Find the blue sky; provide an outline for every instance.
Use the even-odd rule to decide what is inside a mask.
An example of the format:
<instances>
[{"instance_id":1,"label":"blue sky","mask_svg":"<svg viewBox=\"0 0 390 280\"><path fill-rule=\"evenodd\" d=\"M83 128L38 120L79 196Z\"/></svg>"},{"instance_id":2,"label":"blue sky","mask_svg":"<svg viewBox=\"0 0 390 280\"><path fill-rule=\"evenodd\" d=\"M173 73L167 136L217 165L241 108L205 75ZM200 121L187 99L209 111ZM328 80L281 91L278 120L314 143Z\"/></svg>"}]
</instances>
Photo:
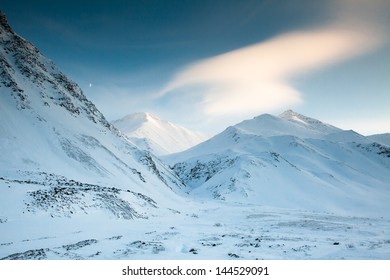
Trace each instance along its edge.
<instances>
[{"instance_id":1,"label":"blue sky","mask_svg":"<svg viewBox=\"0 0 390 280\"><path fill-rule=\"evenodd\" d=\"M228 126L263 113L279 114L288 108L346 129L353 129L363 134L390 132L390 2L386 0L336 0L329 1L288 0L221 0L207 1L203 0L75 1L34 1L2 0L1 8L16 32L33 43L63 71L79 84L88 98L92 100L110 121L134 112L148 111L166 119L196 130L214 134Z\"/></svg>"}]
</instances>

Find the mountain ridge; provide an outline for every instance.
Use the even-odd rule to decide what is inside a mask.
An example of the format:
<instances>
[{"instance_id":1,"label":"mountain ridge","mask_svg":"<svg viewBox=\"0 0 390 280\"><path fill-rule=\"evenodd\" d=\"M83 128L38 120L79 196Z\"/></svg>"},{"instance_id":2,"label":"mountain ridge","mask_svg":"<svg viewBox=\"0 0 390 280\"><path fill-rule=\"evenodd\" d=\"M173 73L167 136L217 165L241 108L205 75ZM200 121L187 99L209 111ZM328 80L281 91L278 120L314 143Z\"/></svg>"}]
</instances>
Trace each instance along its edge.
<instances>
[{"instance_id":1,"label":"mountain ridge","mask_svg":"<svg viewBox=\"0 0 390 280\"><path fill-rule=\"evenodd\" d=\"M242 203L258 203L279 207L300 208L349 213L353 212L370 213L390 211L386 201L390 198L388 183L390 179L390 149L352 131L346 131L291 111L281 117L265 114L230 127L221 133L202 143L186 151L167 157L167 161L173 168L181 179L192 189L190 194L204 198L210 197L219 200L236 201ZM306 122L285 119L295 115Z\"/></svg>"}]
</instances>

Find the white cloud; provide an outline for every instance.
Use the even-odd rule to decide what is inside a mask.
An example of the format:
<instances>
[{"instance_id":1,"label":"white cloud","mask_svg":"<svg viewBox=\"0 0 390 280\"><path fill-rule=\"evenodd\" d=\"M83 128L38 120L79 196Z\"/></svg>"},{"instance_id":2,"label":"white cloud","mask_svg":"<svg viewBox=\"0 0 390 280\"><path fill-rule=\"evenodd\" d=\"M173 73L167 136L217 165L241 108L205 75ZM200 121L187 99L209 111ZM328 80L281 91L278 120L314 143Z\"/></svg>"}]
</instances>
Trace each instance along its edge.
<instances>
[{"instance_id":1,"label":"white cloud","mask_svg":"<svg viewBox=\"0 0 390 280\"><path fill-rule=\"evenodd\" d=\"M236 115L247 116L290 106L301 102L301 94L289 84L290 78L307 71L312 71L370 51L381 43L381 36L372 32L358 32L332 26L325 28L284 34L263 42L226 53L194 63L179 71L161 92L162 96L181 99L180 105L189 108L197 108L206 118ZM186 96L192 100L186 104ZM194 95L197 99L197 103L194 102Z\"/></svg>"}]
</instances>

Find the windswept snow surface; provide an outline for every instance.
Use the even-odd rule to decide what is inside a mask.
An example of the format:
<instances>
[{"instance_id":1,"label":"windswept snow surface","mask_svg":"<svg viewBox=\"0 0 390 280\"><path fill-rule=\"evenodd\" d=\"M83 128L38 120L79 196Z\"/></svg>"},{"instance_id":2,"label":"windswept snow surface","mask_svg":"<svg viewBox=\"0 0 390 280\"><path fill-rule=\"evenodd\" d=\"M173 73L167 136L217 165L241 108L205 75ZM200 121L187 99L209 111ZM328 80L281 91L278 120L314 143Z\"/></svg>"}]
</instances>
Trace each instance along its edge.
<instances>
[{"instance_id":1,"label":"windswept snow surface","mask_svg":"<svg viewBox=\"0 0 390 280\"><path fill-rule=\"evenodd\" d=\"M201 204L189 199L180 211L160 212L148 219L127 220L119 219L109 220L96 215L89 215L89 217L55 218L48 221L36 215L31 215L26 220L11 220L0 224L0 259L162 259L226 259L230 260L247 259L390 259L390 221L386 218L382 218L336 215L331 213L282 209L256 205L211 201ZM15 231L16 227L24 230Z\"/></svg>"},{"instance_id":2,"label":"windswept snow surface","mask_svg":"<svg viewBox=\"0 0 390 280\"><path fill-rule=\"evenodd\" d=\"M160 159L148 151L142 151L125 139L84 95L79 87L62 73L30 43L20 37L10 28L4 15L0 14L0 259L297 259L390 259L389 175L389 147L376 143L351 131L345 131L289 111L279 117L264 115L229 128L222 133L189 150ZM161 147L172 148L171 136L182 131L162 121L156 121L157 125L148 120L150 136ZM184 133L177 146L187 140L201 141L193 133ZM144 125L145 121L140 119L133 129ZM153 118L147 114L140 114L141 118Z\"/></svg>"},{"instance_id":3,"label":"windswept snow surface","mask_svg":"<svg viewBox=\"0 0 390 280\"><path fill-rule=\"evenodd\" d=\"M113 125L119 129L124 134L135 144L140 148L151 152L157 155L165 155L183 151L206 140L208 137L198 132L195 132L183 127L161 119L149 113L142 112L140 113L135 113L113 122Z\"/></svg>"}]
</instances>

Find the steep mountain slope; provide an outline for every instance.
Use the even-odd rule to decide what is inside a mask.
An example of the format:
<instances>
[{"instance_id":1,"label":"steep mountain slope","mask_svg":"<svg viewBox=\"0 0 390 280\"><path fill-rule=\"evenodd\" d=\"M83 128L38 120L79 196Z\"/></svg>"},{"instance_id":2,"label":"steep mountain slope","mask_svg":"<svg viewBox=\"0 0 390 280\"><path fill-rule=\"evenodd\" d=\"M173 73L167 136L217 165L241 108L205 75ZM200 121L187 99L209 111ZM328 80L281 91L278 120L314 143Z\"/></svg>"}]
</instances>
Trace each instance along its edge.
<instances>
[{"instance_id":1,"label":"steep mountain slope","mask_svg":"<svg viewBox=\"0 0 390 280\"><path fill-rule=\"evenodd\" d=\"M288 110L279 117L268 115L262 115L251 120L244 121L227 129L222 133L187 151L166 158L169 163L186 184L192 188L192 194L205 198L210 197L223 200L301 209L329 211L340 213L383 214L390 213L390 184L390 148L371 142L363 136L351 131L345 131Z\"/></svg>"},{"instance_id":2,"label":"steep mountain slope","mask_svg":"<svg viewBox=\"0 0 390 280\"><path fill-rule=\"evenodd\" d=\"M160 203L170 205L177 197L175 193L182 193L184 187L171 171L154 156L129 144L84 95L79 87L58 70L54 63L43 56L36 47L16 34L10 27L4 15L0 14L0 152L0 178L1 204L0 215L9 219L25 213L44 213L48 216L67 216L82 215L98 211L103 215L124 218L147 217Z\"/></svg>"},{"instance_id":3,"label":"steep mountain slope","mask_svg":"<svg viewBox=\"0 0 390 280\"><path fill-rule=\"evenodd\" d=\"M135 113L113 122L113 125L119 129L123 133L135 144L142 149L150 151L157 155L164 155L183 151L206 140L207 136L197 132L192 131L188 129L170 122L162 120L155 116L149 113Z\"/></svg>"}]
</instances>

